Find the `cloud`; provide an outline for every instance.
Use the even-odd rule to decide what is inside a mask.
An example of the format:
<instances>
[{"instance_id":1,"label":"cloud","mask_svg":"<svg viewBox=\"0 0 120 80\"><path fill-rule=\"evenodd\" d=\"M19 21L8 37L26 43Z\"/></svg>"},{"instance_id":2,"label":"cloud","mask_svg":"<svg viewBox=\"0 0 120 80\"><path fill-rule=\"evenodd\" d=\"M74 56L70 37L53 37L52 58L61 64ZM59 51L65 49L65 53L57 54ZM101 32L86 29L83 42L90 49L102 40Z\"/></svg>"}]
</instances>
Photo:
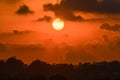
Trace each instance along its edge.
<instances>
[{"instance_id":1,"label":"cloud","mask_svg":"<svg viewBox=\"0 0 120 80\"><path fill-rule=\"evenodd\" d=\"M13 30L12 32L2 33L0 33L0 38L1 36L5 36L16 35L27 34L32 33L32 31L26 30L22 31L18 30Z\"/></svg>"},{"instance_id":2,"label":"cloud","mask_svg":"<svg viewBox=\"0 0 120 80\"><path fill-rule=\"evenodd\" d=\"M28 6L24 4L25 5L20 6L20 7L16 12L16 14L23 15L27 14L31 14L35 13L31 10L30 10Z\"/></svg>"},{"instance_id":3,"label":"cloud","mask_svg":"<svg viewBox=\"0 0 120 80\"><path fill-rule=\"evenodd\" d=\"M97 0L78 0L80 1L76 0L62 0L60 4L60 6L65 8L68 9L72 10L73 11L81 11L92 12L107 13L120 13L120 9L118 9L120 6L120 1L118 0L103 0L101 1L103 2L99 3L100 0L99 1Z\"/></svg>"},{"instance_id":4,"label":"cloud","mask_svg":"<svg viewBox=\"0 0 120 80\"><path fill-rule=\"evenodd\" d=\"M0 33L0 43L30 43L32 38L34 37L36 33L34 31L26 30L21 31L19 30L14 30L10 32L4 32Z\"/></svg>"},{"instance_id":5,"label":"cloud","mask_svg":"<svg viewBox=\"0 0 120 80\"><path fill-rule=\"evenodd\" d=\"M69 63L76 63L76 64L80 62L92 62L96 60L96 57L90 53L87 53L87 50L85 53L85 51L81 49L81 48L80 46L79 49L74 50L70 50L66 55L65 60L66 61ZM72 48L74 49L74 47ZM77 48L78 48L78 47L77 47Z\"/></svg>"},{"instance_id":6,"label":"cloud","mask_svg":"<svg viewBox=\"0 0 120 80\"><path fill-rule=\"evenodd\" d=\"M0 53L4 52L6 50L6 46L4 44L0 43Z\"/></svg>"},{"instance_id":7,"label":"cloud","mask_svg":"<svg viewBox=\"0 0 120 80\"><path fill-rule=\"evenodd\" d=\"M100 29L106 30L109 31L120 31L120 25L118 24L116 24L112 26L111 25L107 23L103 23L100 27Z\"/></svg>"},{"instance_id":8,"label":"cloud","mask_svg":"<svg viewBox=\"0 0 120 80\"><path fill-rule=\"evenodd\" d=\"M45 54L43 54L46 50L47 49L40 44L33 44L35 45L29 44L24 44L26 45L20 44L8 44L0 43L0 55L6 55L7 54L6 58L7 57L11 57L14 56L18 57L25 58L25 56L29 58L31 57L33 59L35 55L38 59L37 55L38 56L41 57L41 56Z\"/></svg>"},{"instance_id":9,"label":"cloud","mask_svg":"<svg viewBox=\"0 0 120 80\"><path fill-rule=\"evenodd\" d=\"M77 16L73 13L78 12L82 12L80 11L85 12L100 13L104 13L111 14L109 13L114 14L120 14L120 7L119 9L120 5L120 1L118 0L61 0L60 4L54 4L48 3L50 4L44 4L43 7L45 11L53 11L57 17L60 17L67 20L76 21L81 21L84 19L80 16Z\"/></svg>"},{"instance_id":10,"label":"cloud","mask_svg":"<svg viewBox=\"0 0 120 80\"><path fill-rule=\"evenodd\" d=\"M50 4L46 4L44 5L43 6L45 11L49 11L49 10L54 12L56 16L66 20L75 21L83 21L83 18L81 16L77 16L70 10L66 10L68 9L63 8L59 5L58 4L54 5Z\"/></svg>"},{"instance_id":11,"label":"cloud","mask_svg":"<svg viewBox=\"0 0 120 80\"><path fill-rule=\"evenodd\" d=\"M92 21L90 22L95 21L103 21L105 19L99 18L89 18L91 19L87 19L83 21Z\"/></svg>"},{"instance_id":12,"label":"cloud","mask_svg":"<svg viewBox=\"0 0 120 80\"><path fill-rule=\"evenodd\" d=\"M43 45L39 44L15 44L9 43L11 44L5 43L0 43L0 54L1 58L6 58L15 56L20 59L22 59L25 63L29 63L34 60L37 59L41 59L41 60L45 57L46 53L45 54L46 50L46 49Z\"/></svg>"},{"instance_id":13,"label":"cloud","mask_svg":"<svg viewBox=\"0 0 120 80\"><path fill-rule=\"evenodd\" d=\"M38 19L37 21L45 21L50 22L52 18L49 16L44 15L46 16L43 17Z\"/></svg>"},{"instance_id":14,"label":"cloud","mask_svg":"<svg viewBox=\"0 0 120 80\"><path fill-rule=\"evenodd\" d=\"M38 44L39 45L34 45L28 44L30 45L12 45L11 47L15 48L13 49L19 52L20 51L24 51L37 50L44 51L45 49L45 48Z\"/></svg>"},{"instance_id":15,"label":"cloud","mask_svg":"<svg viewBox=\"0 0 120 80\"><path fill-rule=\"evenodd\" d=\"M114 42L116 42L115 46L119 48L120 48L120 39L118 39Z\"/></svg>"},{"instance_id":16,"label":"cloud","mask_svg":"<svg viewBox=\"0 0 120 80\"><path fill-rule=\"evenodd\" d=\"M25 30L25 31L13 30L12 33L15 34L22 34L31 33L33 31Z\"/></svg>"}]
</instances>

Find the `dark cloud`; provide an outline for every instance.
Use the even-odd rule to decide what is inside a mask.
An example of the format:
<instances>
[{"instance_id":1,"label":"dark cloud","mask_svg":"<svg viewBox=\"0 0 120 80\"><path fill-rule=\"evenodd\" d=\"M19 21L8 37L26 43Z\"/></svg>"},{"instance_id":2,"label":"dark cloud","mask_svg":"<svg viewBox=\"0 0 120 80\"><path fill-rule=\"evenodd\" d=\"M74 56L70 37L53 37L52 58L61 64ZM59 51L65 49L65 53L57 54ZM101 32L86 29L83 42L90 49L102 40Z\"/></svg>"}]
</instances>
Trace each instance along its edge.
<instances>
[{"instance_id":1,"label":"dark cloud","mask_svg":"<svg viewBox=\"0 0 120 80\"><path fill-rule=\"evenodd\" d=\"M73 11L83 11L92 12L107 13L120 13L120 8L119 10L120 5L120 1L118 0L101 0L103 1L99 0L78 0L80 1L76 0L62 0L60 4L60 6L65 8L68 9L72 10ZM102 1L101 2L101 3L98 2Z\"/></svg>"},{"instance_id":2,"label":"dark cloud","mask_svg":"<svg viewBox=\"0 0 120 80\"><path fill-rule=\"evenodd\" d=\"M100 29L111 31L120 31L120 25L118 24L116 24L112 26L111 25L107 23L103 23L100 27Z\"/></svg>"},{"instance_id":3,"label":"dark cloud","mask_svg":"<svg viewBox=\"0 0 120 80\"><path fill-rule=\"evenodd\" d=\"M44 4L44 9L45 11L49 11L50 10L54 12L56 16L61 18L62 19L73 21L83 21L83 18L81 16L77 16L70 10L68 10L64 8L57 4L55 5L50 4L46 4L45 6Z\"/></svg>"},{"instance_id":4,"label":"dark cloud","mask_svg":"<svg viewBox=\"0 0 120 80\"><path fill-rule=\"evenodd\" d=\"M92 21L90 22L95 21L103 21L105 19L99 18L90 18L92 19L87 19L84 21Z\"/></svg>"},{"instance_id":5,"label":"dark cloud","mask_svg":"<svg viewBox=\"0 0 120 80\"><path fill-rule=\"evenodd\" d=\"M118 0L61 0L60 4L54 4L48 3L50 4L44 4L43 6L45 11L53 11L57 17L60 17L67 20L76 21L80 21L84 19L80 16L77 16L73 13L76 12L82 12L80 11L87 12L102 13L106 13L111 14L109 13L113 14L116 13L116 14L120 13L120 7L119 9L120 5L120 1Z\"/></svg>"},{"instance_id":6,"label":"dark cloud","mask_svg":"<svg viewBox=\"0 0 120 80\"><path fill-rule=\"evenodd\" d=\"M28 6L24 4L25 5L20 6L20 7L16 12L17 14L22 15L29 14L31 14L35 13L31 10L30 10Z\"/></svg>"},{"instance_id":7,"label":"dark cloud","mask_svg":"<svg viewBox=\"0 0 120 80\"><path fill-rule=\"evenodd\" d=\"M38 19L37 21L45 21L50 22L52 18L49 16L44 15L46 16L43 17Z\"/></svg>"}]
</instances>

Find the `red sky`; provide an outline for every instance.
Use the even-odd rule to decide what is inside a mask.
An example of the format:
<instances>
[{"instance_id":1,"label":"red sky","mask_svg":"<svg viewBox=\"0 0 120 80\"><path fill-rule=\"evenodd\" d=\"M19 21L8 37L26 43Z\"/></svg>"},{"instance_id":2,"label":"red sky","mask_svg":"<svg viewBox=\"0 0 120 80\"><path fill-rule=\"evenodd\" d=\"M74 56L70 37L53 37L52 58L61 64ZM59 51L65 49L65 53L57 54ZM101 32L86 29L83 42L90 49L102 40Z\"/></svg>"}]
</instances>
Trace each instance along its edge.
<instances>
[{"instance_id":1,"label":"red sky","mask_svg":"<svg viewBox=\"0 0 120 80\"><path fill-rule=\"evenodd\" d=\"M25 63L29 63L34 60L36 59L40 59L49 63L72 63L76 64L80 62L90 62L103 61L120 60L120 55L119 57L120 49L120 23L119 25L120 19L120 11L119 9L113 10L108 10L108 8L110 8L115 5L114 4L110 6L106 4L108 3L112 3L108 1L107 3L102 2L106 5L99 3L100 5L105 7L106 10L102 9L102 7L99 11L98 9L94 9L95 6L86 8L87 3L84 3L83 6L78 6L74 5L76 0L72 0L64 2L64 0L61 0L59 4L56 5L56 0L12 0L14 1L6 0L1 0L0 3L0 58L5 59L9 57L15 56L18 58L22 59ZM52 28L52 21L59 16L63 21L64 21L65 25L64 29L60 31L57 31ZM19 12L16 12L24 5L28 7L29 8L24 10L23 13ZM94 2L87 6L95 5L94 0L91 0ZM71 1L72 3L73 9L69 5ZM120 2L115 2L117 6ZM49 17L50 21L46 21ZM49 6L48 3L52 3ZM47 6L43 6L45 3ZM81 4L82 2L84 0L81 0ZM46 16L48 17L43 17Z\"/></svg>"}]
</instances>

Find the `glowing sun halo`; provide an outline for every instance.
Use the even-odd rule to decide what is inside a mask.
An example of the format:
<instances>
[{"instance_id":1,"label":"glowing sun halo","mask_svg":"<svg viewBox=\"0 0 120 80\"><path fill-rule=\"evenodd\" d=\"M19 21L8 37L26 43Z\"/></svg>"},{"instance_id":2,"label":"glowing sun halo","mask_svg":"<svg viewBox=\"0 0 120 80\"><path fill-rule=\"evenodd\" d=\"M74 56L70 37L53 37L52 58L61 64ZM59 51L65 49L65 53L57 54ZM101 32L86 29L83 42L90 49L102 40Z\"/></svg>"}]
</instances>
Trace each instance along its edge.
<instances>
[{"instance_id":1,"label":"glowing sun halo","mask_svg":"<svg viewBox=\"0 0 120 80\"><path fill-rule=\"evenodd\" d=\"M53 29L58 30L62 30L64 27L64 21L60 20L62 19L56 18L55 21L54 19L52 23Z\"/></svg>"}]
</instances>

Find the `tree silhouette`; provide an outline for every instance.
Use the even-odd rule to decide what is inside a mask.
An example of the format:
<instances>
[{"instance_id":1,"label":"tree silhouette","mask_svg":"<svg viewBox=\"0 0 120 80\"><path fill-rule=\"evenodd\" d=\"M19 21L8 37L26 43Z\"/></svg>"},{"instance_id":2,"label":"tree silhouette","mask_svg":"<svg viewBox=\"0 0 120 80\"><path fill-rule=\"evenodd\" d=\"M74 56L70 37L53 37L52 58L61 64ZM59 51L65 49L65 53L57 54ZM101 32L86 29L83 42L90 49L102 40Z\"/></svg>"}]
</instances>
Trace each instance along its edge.
<instances>
[{"instance_id":1,"label":"tree silhouette","mask_svg":"<svg viewBox=\"0 0 120 80\"><path fill-rule=\"evenodd\" d=\"M120 80L120 63L119 61L103 62L87 63L82 64L82 63L78 65L66 64L48 64L45 62L38 60L33 61L30 65L28 65L24 64L21 60L14 58L16 57L12 57L5 60L0 60L0 80Z\"/></svg>"},{"instance_id":2,"label":"tree silhouette","mask_svg":"<svg viewBox=\"0 0 120 80\"><path fill-rule=\"evenodd\" d=\"M58 74L56 75L52 76L51 75L50 80L67 80L64 76Z\"/></svg>"}]
</instances>

